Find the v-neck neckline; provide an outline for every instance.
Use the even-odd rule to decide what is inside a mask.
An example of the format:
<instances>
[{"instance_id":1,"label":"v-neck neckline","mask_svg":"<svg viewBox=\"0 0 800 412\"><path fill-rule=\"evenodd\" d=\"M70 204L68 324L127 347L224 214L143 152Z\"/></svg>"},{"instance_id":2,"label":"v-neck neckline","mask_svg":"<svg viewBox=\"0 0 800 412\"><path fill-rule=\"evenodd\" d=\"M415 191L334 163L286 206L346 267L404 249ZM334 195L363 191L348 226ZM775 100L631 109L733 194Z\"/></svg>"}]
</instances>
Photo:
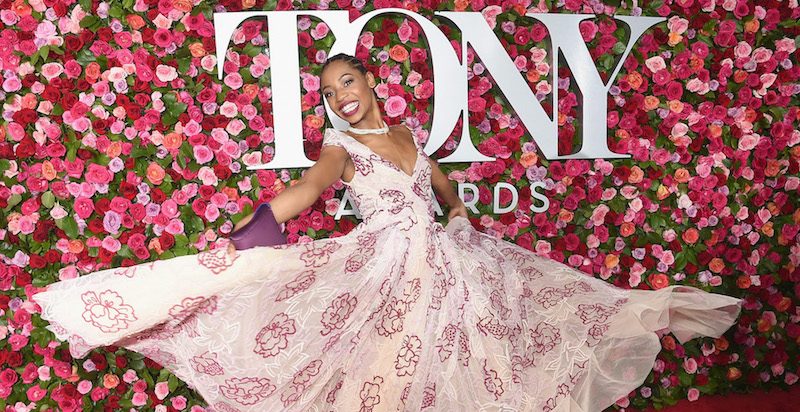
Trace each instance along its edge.
<instances>
[{"instance_id":1,"label":"v-neck neckline","mask_svg":"<svg viewBox=\"0 0 800 412\"><path fill-rule=\"evenodd\" d=\"M412 170L411 174L409 174L400 167L393 162L380 155L365 144L359 141L353 137L343 131L338 131L343 135L349 138L365 148L384 162L392 166L393 168L409 178L413 178L416 172L420 157L419 148L415 141L414 143L416 151L416 156ZM414 138L412 134L412 139Z\"/></svg>"}]
</instances>

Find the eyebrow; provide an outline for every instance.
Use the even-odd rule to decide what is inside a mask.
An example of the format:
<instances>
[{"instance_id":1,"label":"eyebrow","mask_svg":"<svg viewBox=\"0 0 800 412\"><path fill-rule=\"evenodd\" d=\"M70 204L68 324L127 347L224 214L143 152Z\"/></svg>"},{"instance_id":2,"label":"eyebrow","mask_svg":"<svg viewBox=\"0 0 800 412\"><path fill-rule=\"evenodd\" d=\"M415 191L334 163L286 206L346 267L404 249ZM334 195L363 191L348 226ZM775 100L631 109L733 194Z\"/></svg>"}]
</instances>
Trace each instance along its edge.
<instances>
[{"instance_id":1,"label":"eyebrow","mask_svg":"<svg viewBox=\"0 0 800 412\"><path fill-rule=\"evenodd\" d=\"M342 79L344 77L348 75L352 75L352 73L348 72L346 72L340 76L337 80L337 81ZM323 87L322 86L321 90L324 90L331 87L332 86L327 85Z\"/></svg>"}]
</instances>

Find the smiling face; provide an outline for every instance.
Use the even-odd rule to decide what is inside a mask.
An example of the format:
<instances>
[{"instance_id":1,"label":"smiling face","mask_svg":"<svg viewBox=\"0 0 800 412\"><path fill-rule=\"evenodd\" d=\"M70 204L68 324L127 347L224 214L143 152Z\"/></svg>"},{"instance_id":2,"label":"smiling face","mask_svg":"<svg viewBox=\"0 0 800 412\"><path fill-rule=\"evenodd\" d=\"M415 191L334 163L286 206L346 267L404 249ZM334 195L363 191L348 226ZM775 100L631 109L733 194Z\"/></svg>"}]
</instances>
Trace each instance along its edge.
<instances>
[{"instance_id":1,"label":"smiling face","mask_svg":"<svg viewBox=\"0 0 800 412\"><path fill-rule=\"evenodd\" d=\"M368 125L380 119L376 97L372 89L376 86L374 76L370 73L365 74L345 61L335 61L327 65L321 74L320 78L322 94L332 111L338 116L355 126L361 124L367 127L380 127Z\"/></svg>"}]
</instances>

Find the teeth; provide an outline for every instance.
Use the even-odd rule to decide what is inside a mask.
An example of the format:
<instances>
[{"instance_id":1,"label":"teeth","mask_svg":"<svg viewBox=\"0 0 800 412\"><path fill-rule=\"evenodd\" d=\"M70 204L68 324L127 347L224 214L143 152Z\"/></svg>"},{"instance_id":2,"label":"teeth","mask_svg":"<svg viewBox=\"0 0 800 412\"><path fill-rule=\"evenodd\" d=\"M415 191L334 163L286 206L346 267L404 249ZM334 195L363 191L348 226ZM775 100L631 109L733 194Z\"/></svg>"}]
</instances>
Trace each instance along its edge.
<instances>
[{"instance_id":1,"label":"teeth","mask_svg":"<svg viewBox=\"0 0 800 412\"><path fill-rule=\"evenodd\" d=\"M347 113L349 113L355 110L358 106L358 102L352 102L342 107L342 112Z\"/></svg>"}]
</instances>

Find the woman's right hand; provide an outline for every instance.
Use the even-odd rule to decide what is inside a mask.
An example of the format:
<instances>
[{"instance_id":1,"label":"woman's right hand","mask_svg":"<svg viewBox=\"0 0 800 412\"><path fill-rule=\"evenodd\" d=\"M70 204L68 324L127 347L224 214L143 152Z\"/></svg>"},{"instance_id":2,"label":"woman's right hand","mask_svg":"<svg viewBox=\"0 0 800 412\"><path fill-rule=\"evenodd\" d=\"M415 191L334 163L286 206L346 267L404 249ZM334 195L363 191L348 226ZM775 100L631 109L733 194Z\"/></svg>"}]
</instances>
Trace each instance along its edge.
<instances>
[{"instance_id":1,"label":"woman's right hand","mask_svg":"<svg viewBox=\"0 0 800 412\"><path fill-rule=\"evenodd\" d=\"M254 218L255 212L253 212L240 220L234 227L231 233L232 234L244 226ZM227 250L230 256L234 257L236 253L236 248L232 241L229 241Z\"/></svg>"}]
</instances>

